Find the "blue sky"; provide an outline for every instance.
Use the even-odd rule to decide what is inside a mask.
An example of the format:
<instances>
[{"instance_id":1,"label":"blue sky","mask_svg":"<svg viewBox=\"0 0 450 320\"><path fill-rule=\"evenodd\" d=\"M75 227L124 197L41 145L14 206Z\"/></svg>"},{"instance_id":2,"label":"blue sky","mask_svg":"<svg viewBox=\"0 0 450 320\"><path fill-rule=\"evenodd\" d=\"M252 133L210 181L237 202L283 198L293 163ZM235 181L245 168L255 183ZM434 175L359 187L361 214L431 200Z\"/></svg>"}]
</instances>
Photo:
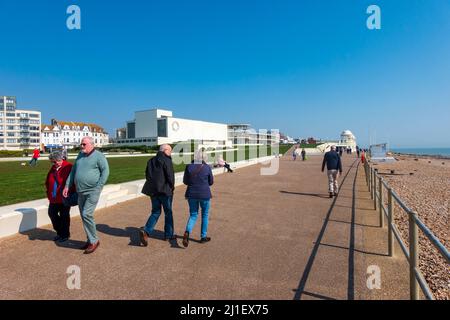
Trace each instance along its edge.
<instances>
[{"instance_id":1,"label":"blue sky","mask_svg":"<svg viewBox=\"0 0 450 320\"><path fill-rule=\"evenodd\" d=\"M178 0L139 0L117 1L95 0L58 0L14 1L0 0L0 34L2 41L0 52L0 94L17 96L19 107L41 109L45 123L52 118L99 123L111 132L133 118L134 111L160 106L174 111L174 116L226 123L250 123L256 128L277 128L294 137L338 138L342 130L351 129L363 146L369 144L369 133L376 142L390 142L392 147L450 147L450 0L400 0L392 1L370 0L308 1ZM81 7L82 31L69 31L66 27L66 9L72 3ZM366 9L372 3L381 7L382 30L367 30L366 25Z\"/></svg>"}]
</instances>

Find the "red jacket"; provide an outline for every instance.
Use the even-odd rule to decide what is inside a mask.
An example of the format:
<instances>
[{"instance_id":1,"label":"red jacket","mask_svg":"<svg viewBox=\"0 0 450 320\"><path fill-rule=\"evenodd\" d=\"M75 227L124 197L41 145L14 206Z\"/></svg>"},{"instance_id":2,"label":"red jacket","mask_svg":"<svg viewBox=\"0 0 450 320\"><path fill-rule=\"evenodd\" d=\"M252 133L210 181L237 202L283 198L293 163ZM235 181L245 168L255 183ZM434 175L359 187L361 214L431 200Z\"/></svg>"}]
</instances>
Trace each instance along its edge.
<instances>
[{"instance_id":1,"label":"red jacket","mask_svg":"<svg viewBox=\"0 0 450 320\"><path fill-rule=\"evenodd\" d=\"M47 193L47 197L51 203L55 203L59 204L63 203L62 198L62 192L64 189L67 180L70 174L73 165L70 163L64 160L60 169L57 171L55 165L51 167L50 171L48 173L45 184ZM53 196L55 177L57 182L56 196L54 199ZM75 190L75 187L71 187L71 192Z\"/></svg>"},{"instance_id":2,"label":"red jacket","mask_svg":"<svg viewBox=\"0 0 450 320\"><path fill-rule=\"evenodd\" d=\"M36 159L40 157L40 151L38 150L34 150L33 153L33 158L37 158Z\"/></svg>"}]
</instances>

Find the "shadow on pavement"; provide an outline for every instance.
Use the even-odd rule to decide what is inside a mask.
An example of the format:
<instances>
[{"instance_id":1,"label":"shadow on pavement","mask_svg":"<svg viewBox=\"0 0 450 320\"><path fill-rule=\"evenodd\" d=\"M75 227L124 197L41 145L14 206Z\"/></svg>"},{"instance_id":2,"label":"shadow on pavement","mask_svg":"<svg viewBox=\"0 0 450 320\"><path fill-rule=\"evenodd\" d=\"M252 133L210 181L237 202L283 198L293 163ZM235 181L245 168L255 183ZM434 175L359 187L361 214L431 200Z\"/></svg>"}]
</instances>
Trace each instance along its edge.
<instances>
[{"instance_id":1,"label":"shadow on pavement","mask_svg":"<svg viewBox=\"0 0 450 320\"><path fill-rule=\"evenodd\" d=\"M326 229L338 197L341 197L341 194L336 197L334 197L318 236L306 265L298 286L297 290L294 290L295 294L293 300L300 300L304 294L321 299L332 299L332 298L305 291L306 284L310 274L316 256ZM357 165L356 170L355 179L353 183L352 212L352 225L350 233L350 241L349 256L347 296L348 300L354 300L354 234L355 212L355 186L357 174L359 166L359 162L355 161L351 166L343 178L341 184L343 185L348 176L355 164Z\"/></svg>"},{"instance_id":2,"label":"shadow on pavement","mask_svg":"<svg viewBox=\"0 0 450 320\"><path fill-rule=\"evenodd\" d=\"M279 192L281 193L288 194L301 195L306 196L310 196L322 198L326 198L329 199L329 195L320 194L310 193L303 193L295 192L283 191L283 190Z\"/></svg>"},{"instance_id":3,"label":"shadow on pavement","mask_svg":"<svg viewBox=\"0 0 450 320\"><path fill-rule=\"evenodd\" d=\"M20 234L28 236L28 239L32 241L49 241L54 242L54 244L58 247L70 249L79 250L84 246L86 242L75 240L69 239L68 241L61 243L52 241L56 235L56 232L50 230L37 228L32 230L21 232Z\"/></svg>"},{"instance_id":4,"label":"shadow on pavement","mask_svg":"<svg viewBox=\"0 0 450 320\"><path fill-rule=\"evenodd\" d=\"M127 227L124 229L112 227L108 225L104 224L97 224L97 230L102 233L116 237L120 237L129 238L129 246L135 246L140 247L141 245L140 241L139 232L140 228L132 227ZM149 238L164 241L164 232L159 230L155 230L150 234ZM178 244L177 239L173 240L168 240L172 248L182 248Z\"/></svg>"}]
</instances>

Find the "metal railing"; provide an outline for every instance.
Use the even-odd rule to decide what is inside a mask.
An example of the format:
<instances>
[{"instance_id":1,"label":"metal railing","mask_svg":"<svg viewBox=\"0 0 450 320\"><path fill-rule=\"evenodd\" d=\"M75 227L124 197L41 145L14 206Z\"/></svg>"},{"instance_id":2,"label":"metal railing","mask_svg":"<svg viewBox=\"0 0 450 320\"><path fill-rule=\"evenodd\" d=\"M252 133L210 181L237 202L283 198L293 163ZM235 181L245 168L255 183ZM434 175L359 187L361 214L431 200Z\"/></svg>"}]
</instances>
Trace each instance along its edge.
<instances>
[{"instance_id":1,"label":"metal railing","mask_svg":"<svg viewBox=\"0 0 450 320\"><path fill-rule=\"evenodd\" d=\"M438 251L448 264L450 263L450 255L447 249L421 220L415 212L409 208L397 194L384 180L366 159L364 163L364 166L368 188L374 203L375 209L379 211L380 227L384 228L384 218L387 217L388 237L388 254L391 258L394 254L394 236L397 240L399 245L407 260L409 265L410 291L410 300L419 300L419 285L427 299L434 300L435 298L422 274L419 269L419 241L418 231L421 230L425 236ZM408 222L409 228L409 248L406 246L394 221L394 205L395 203L408 214L409 218ZM383 189L387 190L387 209L384 204Z\"/></svg>"}]
</instances>

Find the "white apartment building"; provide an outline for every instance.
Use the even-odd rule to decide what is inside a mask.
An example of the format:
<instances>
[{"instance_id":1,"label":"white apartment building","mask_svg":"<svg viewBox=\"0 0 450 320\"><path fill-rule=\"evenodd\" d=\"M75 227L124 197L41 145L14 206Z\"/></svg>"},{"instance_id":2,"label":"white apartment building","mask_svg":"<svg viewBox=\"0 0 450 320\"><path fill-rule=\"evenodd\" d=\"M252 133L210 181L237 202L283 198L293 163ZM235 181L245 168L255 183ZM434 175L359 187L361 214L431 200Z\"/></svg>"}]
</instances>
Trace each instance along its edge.
<instances>
[{"instance_id":1,"label":"white apartment building","mask_svg":"<svg viewBox=\"0 0 450 320\"><path fill-rule=\"evenodd\" d=\"M41 122L41 112L28 110L17 109L17 104L16 97L12 96L0 96L0 150L18 150L40 148L41 146L40 134Z\"/></svg>"},{"instance_id":2,"label":"white apartment building","mask_svg":"<svg viewBox=\"0 0 450 320\"><path fill-rule=\"evenodd\" d=\"M51 125L42 125L41 136L43 145L47 149L58 149L62 148L67 149L72 149L80 144L82 139L85 137L92 137L96 146L100 148L109 144L109 134L101 127L95 124L81 122L61 121L53 119L52 118Z\"/></svg>"}]
</instances>

